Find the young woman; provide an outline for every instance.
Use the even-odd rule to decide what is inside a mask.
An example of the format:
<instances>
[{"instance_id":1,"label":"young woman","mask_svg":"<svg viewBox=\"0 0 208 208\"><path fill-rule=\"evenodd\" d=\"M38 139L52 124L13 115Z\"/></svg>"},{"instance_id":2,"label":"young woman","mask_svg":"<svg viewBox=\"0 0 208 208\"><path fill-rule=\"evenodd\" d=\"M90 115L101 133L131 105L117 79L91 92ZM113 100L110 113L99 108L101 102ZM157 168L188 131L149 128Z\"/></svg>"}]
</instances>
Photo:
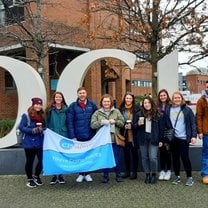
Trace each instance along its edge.
<instances>
[{"instance_id":1,"label":"young woman","mask_svg":"<svg viewBox=\"0 0 208 208\"><path fill-rule=\"evenodd\" d=\"M175 125L175 133L173 141L171 141L171 148L173 163L173 167L175 174L175 178L172 183L176 185L181 182L180 181L180 159L182 160L184 168L186 172L187 179L185 185L190 186L192 186L194 182L193 183L192 172L192 168L191 163L189 157L189 145L190 141L193 145L196 141L197 132L196 127L195 117L192 111L185 103L183 96L180 92L174 92L172 98L172 105L168 108L167 113L168 118L167 121L167 126L170 126L172 129Z\"/></svg>"},{"instance_id":2,"label":"young woman","mask_svg":"<svg viewBox=\"0 0 208 208\"><path fill-rule=\"evenodd\" d=\"M125 168L126 168L125 172L122 176L122 178L125 178L130 177L130 179L135 179L137 178L138 160L138 150L136 137L136 133L134 129L132 127L133 118L135 115L140 109L139 105L135 105L135 98L133 94L129 92L127 92L124 96L123 100L120 107L120 111L124 117L125 121L125 125L124 126L121 130L121 134L125 136L126 140L125 143L125 147L123 148L124 152L124 156Z\"/></svg>"},{"instance_id":3,"label":"young woman","mask_svg":"<svg viewBox=\"0 0 208 208\"><path fill-rule=\"evenodd\" d=\"M95 112L92 116L91 123L91 128L98 130L98 129L104 125L111 125L111 134L113 151L115 159L116 165L115 169L116 177L116 181L118 182L122 182L122 179L120 173L120 148L115 142L115 134L119 133L120 128L122 128L124 124L124 119L122 115L119 110L114 108L113 105L113 97L108 94L104 94L106 95L103 95L100 102L100 106L101 108L96 111ZM102 182L104 183L108 183L109 179L109 169L104 169L104 173Z\"/></svg>"},{"instance_id":4,"label":"young woman","mask_svg":"<svg viewBox=\"0 0 208 208\"><path fill-rule=\"evenodd\" d=\"M68 108L63 95L61 92L55 92L52 97L52 99L49 105L46 109L46 127L59 134L65 137L68 137L66 122L66 116L67 108ZM54 175L51 180L50 184L53 185L57 183L64 184L65 182L65 181L62 175Z\"/></svg>"},{"instance_id":5,"label":"young woman","mask_svg":"<svg viewBox=\"0 0 208 208\"><path fill-rule=\"evenodd\" d=\"M28 181L26 185L31 188L33 188L42 185L42 180L41 182L40 175L42 170L42 166L43 144L43 138L44 114L42 105L43 103L41 98L32 98L32 106L28 108L28 109L27 113L23 114L22 117L19 127L20 131L24 133L24 138L22 142L22 145L24 149L26 158L25 170L27 177ZM38 160L38 161L36 165L34 175L33 174L33 166L36 155Z\"/></svg>"},{"instance_id":6,"label":"young woman","mask_svg":"<svg viewBox=\"0 0 208 208\"><path fill-rule=\"evenodd\" d=\"M161 145L159 149L160 155L160 168L161 170L159 174L159 180L170 180L171 176L171 157L170 146L170 142L165 139L166 138L161 138L162 145ZM162 121L164 121L164 115L167 108L171 104L171 100L167 91L168 90L163 89L159 91L157 98L157 106L159 110L161 117Z\"/></svg>"},{"instance_id":7,"label":"young woman","mask_svg":"<svg viewBox=\"0 0 208 208\"><path fill-rule=\"evenodd\" d=\"M156 183L156 175L158 168L158 152L159 138L161 138L161 130L160 115L154 102L152 98L150 97L145 97L142 102L142 104L141 111L137 113L133 122L134 128L138 128L137 135L138 143L140 147L142 162L143 167L144 171L146 174L145 183L149 183L153 184Z\"/></svg>"}]
</instances>

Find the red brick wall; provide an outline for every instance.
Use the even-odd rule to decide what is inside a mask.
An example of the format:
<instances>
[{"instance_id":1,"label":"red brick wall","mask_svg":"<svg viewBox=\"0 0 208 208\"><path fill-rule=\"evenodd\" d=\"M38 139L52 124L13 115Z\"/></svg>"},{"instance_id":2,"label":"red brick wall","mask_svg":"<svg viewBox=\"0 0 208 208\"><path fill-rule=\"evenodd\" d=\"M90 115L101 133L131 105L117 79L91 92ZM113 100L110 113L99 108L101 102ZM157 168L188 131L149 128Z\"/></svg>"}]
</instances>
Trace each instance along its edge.
<instances>
[{"instance_id":1,"label":"red brick wall","mask_svg":"<svg viewBox=\"0 0 208 208\"><path fill-rule=\"evenodd\" d=\"M205 82L208 80L208 76L206 75L190 74L192 75L188 75L186 76L186 80L187 90L188 90L192 93L201 93L201 91L205 89Z\"/></svg>"},{"instance_id":2,"label":"red brick wall","mask_svg":"<svg viewBox=\"0 0 208 208\"><path fill-rule=\"evenodd\" d=\"M0 69L0 99L1 97L0 104L0 119L5 119L10 118L15 119L16 117L18 105L18 100L16 90L6 90L5 87L5 82L4 78L5 70L1 68Z\"/></svg>"},{"instance_id":3,"label":"red brick wall","mask_svg":"<svg viewBox=\"0 0 208 208\"><path fill-rule=\"evenodd\" d=\"M131 80L137 80L137 79L145 81L146 80L151 81L151 66L147 63L140 63L142 64L137 64L134 70L131 71ZM152 94L152 90L150 86L149 88L147 87L143 87L131 86L132 90L132 91L136 97L137 96L138 96L146 94Z\"/></svg>"},{"instance_id":4,"label":"red brick wall","mask_svg":"<svg viewBox=\"0 0 208 208\"><path fill-rule=\"evenodd\" d=\"M45 17L49 18L54 21L58 20L68 24L73 27L77 27L81 31L83 31L78 34L70 35L70 37L65 40L65 45L83 47L92 49L105 48L117 48L119 45L113 45L112 41L102 40L96 40L92 38L87 38L87 35L95 33L98 31L97 25L104 19L106 15L99 13L92 15L87 14L88 10L88 2L94 1L82 0L70 0L70 5L68 0L60 0L60 6L64 4L64 7L47 8L47 5L43 9L43 13ZM148 67L144 65L141 66L141 70L130 73L129 69L124 69L126 68L121 65L116 67L116 71L119 76L116 82L109 82L109 92L114 98L117 102L118 107L126 91L133 91L134 95L139 95L151 92L151 89L146 89L131 87L130 79L135 77L141 76L141 79L150 79L150 71L148 71ZM10 118L15 118L17 109L17 96L16 92L5 92L4 85L4 78L2 70L0 72L0 119L5 117ZM92 65L85 78L84 84L87 89L89 98L93 100L98 104L102 95L101 93L102 85L101 80L100 61ZM119 26L119 22L116 18L111 16L107 21L112 22L112 21ZM46 60L45 68L47 68L47 76L48 74L48 60ZM28 58L32 55L28 50L27 52ZM54 2L58 2L54 0ZM75 41L79 40L79 42ZM36 68L35 66L32 67Z\"/></svg>"}]
</instances>

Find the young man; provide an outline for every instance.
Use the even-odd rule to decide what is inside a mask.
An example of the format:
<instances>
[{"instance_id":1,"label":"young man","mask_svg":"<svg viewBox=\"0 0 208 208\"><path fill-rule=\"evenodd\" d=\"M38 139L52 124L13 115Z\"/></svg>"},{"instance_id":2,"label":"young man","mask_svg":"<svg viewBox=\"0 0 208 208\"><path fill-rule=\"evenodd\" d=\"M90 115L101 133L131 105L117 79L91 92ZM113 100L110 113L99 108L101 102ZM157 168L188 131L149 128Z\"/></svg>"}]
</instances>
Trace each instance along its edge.
<instances>
[{"instance_id":1,"label":"young man","mask_svg":"<svg viewBox=\"0 0 208 208\"><path fill-rule=\"evenodd\" d=\"M94 136L95 132L90 126L92 113L93 114L97 109L97 107L95 103L87 98L87 92L85 88L84 87L80 87L77 91L77 95L78 97L76 101L71 104L70 105L67 112L67 126L69 138L72 139L83 142L89 140ZM84 180L88 182L90 182L93 180L90 175L89 173L80 173L80 174L76 180L77 182L81 182Z\"/></svg>"},{"instance_id":2,"label":"young man","mask_svg":"<svg viewBox=\"0 0 208 208\"><path fill-rule=\"evenodd\" d=\"M208 106L208 81L206 81L205 88L206 89L202 91L202 95L200 99L198 100L196 108L196 113L197 127L197 131L199 139L203 139L202 154L202 160L201 171L202 181L204 184L208 184Z\"/></svg>"}]
</instances>

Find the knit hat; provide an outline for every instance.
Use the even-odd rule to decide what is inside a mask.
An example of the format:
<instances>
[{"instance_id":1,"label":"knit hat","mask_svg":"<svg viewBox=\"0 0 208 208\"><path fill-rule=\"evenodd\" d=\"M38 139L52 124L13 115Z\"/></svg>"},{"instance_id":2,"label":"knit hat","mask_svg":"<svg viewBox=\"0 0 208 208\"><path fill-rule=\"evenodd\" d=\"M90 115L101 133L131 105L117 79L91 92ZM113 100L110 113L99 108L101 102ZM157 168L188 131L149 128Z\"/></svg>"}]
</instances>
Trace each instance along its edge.
<instances>
[{"instance_id":1,"label":"knit hat","mask_svg":"<svg viewBox=\"0 0 208 208\"><path fill-rule=\"evenodd\" d=\"M42 105L43 103L42 99L37 97L35 97L31 99L32 101L32 105L38 104Z\"/></svg>"}]
</instances>

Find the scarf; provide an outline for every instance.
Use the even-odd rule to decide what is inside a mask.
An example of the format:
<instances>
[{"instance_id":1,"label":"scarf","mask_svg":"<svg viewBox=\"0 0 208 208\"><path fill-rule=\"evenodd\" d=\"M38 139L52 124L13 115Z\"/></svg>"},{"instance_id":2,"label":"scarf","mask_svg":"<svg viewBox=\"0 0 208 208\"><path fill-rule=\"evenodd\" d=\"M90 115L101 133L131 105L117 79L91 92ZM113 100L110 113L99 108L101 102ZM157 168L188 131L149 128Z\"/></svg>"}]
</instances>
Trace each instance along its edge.
<instances>
[{"instance_id":1,"label":"scarf","mask_svg":"<svg viewBox=\"0 0 208 208\"><path fill-rule=\"evenodd\" d=\"M162 116L165 112L165 105L162 105L160 108L160 113Z\"/></svg>"},{"instance_id":2,"label":"scarf","mask_svg":"<svg viewBox=\"0 0 208 208\"><path fill-rule=\"evenodd\" d=\"M84 111L86 109L86 105L85 101L79 101L80 108L81 107Z\"/></svg>"},{"instance_id":3,"label":"scarf","mask_svg":"<svg viewBox=\"0 0 208 208\"><path fill-rule=\"evenodd\" d=\"M208 90L204 90L203 89L202 94L205 98L208 103Z\"/></svg>"},{"instance_id":4,"label":"scarf","mask_svg":"<svg viewBox=\"0 0 208 208\"><path fill-rule=\"evenodd\" d=\"M127 120L132 120L132 104L127 105L126 103L125 106L125 107L127 111ZM132 142L132 136L133 138L132 129L128 129L127 132L127 138L128 142Z\"/></svg>"},{"instance_id":5,"label":"scarf","mask_svg":"<svg viewBox=\"0 0 208 208\"><path fill-rule=\"evenodd\" d=\"M40 114L29 113L29 116L31 120L37 123L40 122L40 123L44 123L44 119L42 115Z\"/></svg>"}]
</instances>

